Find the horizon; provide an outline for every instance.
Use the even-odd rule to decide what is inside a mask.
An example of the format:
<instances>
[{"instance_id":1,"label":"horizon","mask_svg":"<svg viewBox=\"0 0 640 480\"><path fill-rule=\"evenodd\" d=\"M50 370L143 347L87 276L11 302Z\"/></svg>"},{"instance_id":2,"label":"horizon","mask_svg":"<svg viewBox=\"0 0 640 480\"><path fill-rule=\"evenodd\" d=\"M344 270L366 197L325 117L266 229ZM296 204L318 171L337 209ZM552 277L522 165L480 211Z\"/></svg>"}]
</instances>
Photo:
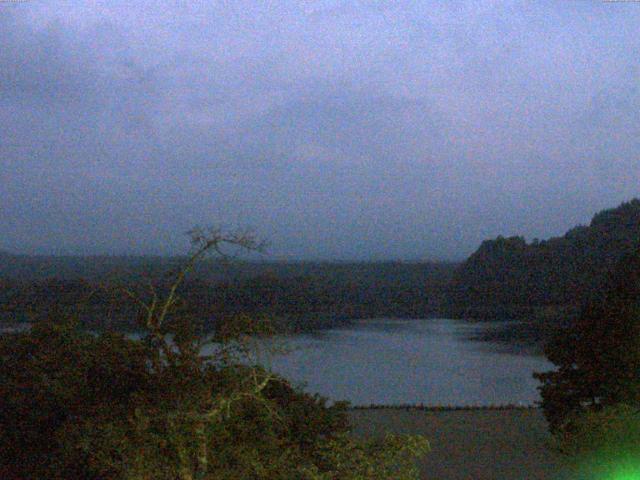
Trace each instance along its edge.
<instances>
[{"instance_id":1,"label":"horizon","mask_svg":"<svg viewBox=\"0 0 640 480\"><path fill-rule=\"evenodd\" d=\"M639 4L630 2L495 2L491 1L371 3L348 0L278 1L263 5L243 0L230 4L185 4L178 2L52 2L0 2L0 201L0 249L27 254L78 256L172 256L185 254L190 243L182 233L197 224L252 228L271 244L270 257L276 261L351 261L460 262L488 238L521 236L528 240L557 237L576 226L588 224L595 213L640 196L640 69Z\"/></svg>"},{"instance_id":2,"label":"horizon","mask_svg":"<svg viewBox=\"0 0 640 480\"><path fill-rule=\"evenodd\" d=\"M302 264L306 263L317 264L457 264L465 262L468 258L395 258L386 257L374 258L332 258L276 257L266 252L252 252L244 256L227 260L220 257L212 257L206 260L214 262L219 261L223 262L228 261L240 263L273 264ZM78 254L34 253L36 254L14 252L0 248L0 255L22 256L34 258L38 257L57 258L80 258L84 259L99 258L105 258L124 259L128 258L149 259L170 259L187 257L188 253L163 254L145 253L140 254L124 253L100 253ZM527 245L534 245L538 242L546 242L562 236L575 228L586 227L590 226L591 222L575 225L567 228L563 235L541 239L528 239L521 235L514 235L509 237L502 235L488 239L484 239L481 243L494 240L500 237L506 238L515 237L523 238ZM615 206L593 213L592 218L603 212L617 209L625 205L635 202L640 202L640 197L634 197Z\"/></svg>"}]
</instances>

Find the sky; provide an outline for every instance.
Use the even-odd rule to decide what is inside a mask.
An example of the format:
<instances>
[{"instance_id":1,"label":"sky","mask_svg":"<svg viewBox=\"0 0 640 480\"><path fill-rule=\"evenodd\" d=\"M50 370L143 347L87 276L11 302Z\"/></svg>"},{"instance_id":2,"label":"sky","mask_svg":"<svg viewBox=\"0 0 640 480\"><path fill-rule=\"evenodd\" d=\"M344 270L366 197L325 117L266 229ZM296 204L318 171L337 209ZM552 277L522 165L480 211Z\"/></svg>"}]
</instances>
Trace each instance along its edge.
<instances>
[{"instance_id":1,"label":"sky","mask_svg":"<svg viewBox=\"0 0 640 480\"><path fill-rule=\"evenodd\" d=\"M594 213L640 195L640 2L574 1L354 1L110 1L0 0L0 249L18 253L59 254L180 254L189 247L185 232L195 225L217 225L229 229L249 227L270 244L267 259L362 260L458 260L472 253L483 239L520 234L529 240L560 235L573 226L588 223Z\"/></svg>"}]
</instances>

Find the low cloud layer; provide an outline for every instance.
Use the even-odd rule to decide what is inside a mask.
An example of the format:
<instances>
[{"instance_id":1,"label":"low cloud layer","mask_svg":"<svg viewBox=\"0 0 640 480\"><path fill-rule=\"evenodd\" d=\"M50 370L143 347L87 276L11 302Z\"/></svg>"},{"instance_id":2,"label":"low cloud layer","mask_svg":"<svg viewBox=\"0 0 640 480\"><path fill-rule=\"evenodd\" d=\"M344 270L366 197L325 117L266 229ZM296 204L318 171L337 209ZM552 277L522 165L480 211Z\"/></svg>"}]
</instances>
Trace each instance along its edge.
<instances>
[{"instance_id":1,"label":"low cloud layer","mask_svg":"<svg viewBox=\"0 0 640 480\"><path fill-rule=\"evenodd\" d=\"M600 2L374 2L352 1L259 2L59 2L0 2L0 248L27 253L182 253L187 247L183 233L195 224L251 225L272 244L270 258L371 259L463 258L484 239L498 234L545 238L587 221L594 212L640 194L640 43L640 4Z\"/></svg>"}]
</instances>

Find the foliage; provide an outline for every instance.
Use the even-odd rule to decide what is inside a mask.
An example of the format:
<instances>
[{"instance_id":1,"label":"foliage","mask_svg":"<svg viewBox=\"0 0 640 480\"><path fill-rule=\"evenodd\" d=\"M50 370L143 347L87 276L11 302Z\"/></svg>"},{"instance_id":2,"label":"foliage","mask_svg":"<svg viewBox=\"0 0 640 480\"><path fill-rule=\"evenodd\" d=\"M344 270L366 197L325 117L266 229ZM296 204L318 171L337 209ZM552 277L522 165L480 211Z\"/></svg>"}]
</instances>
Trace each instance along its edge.
<instances>
[{"instance_id":1,"label":"foliage","mask_svg":"<svg viewBox=\"0 0 640 480\"><path fill-rule=\"evenodd\" d=\"M602 211L594 216L590 225L573 228L562 237L528 243L521 237L499 238L483 242L479 249L456 270L449 293L450 309L454 313L480 315L484 312L499 311L501 315L510 311L515 315L522 313L528 315L532 306L580 305L594 292L601 288L606 275L624 255L632 253L640 247L640 199L635 199L612 209Z\"/></svg>"},{"instance_id":2,"label":"foliage","mask_svg":"<svg viewBox=\"0 0 640 480\"><path fill-rule=\"evenodd\" d=\"M572 418L567 427L557 432L554 438L554 446L561 452L566 455L566 459L574 470L585 475L576 478L610 479L637 478L640 473L640 411L637 406L633 406L621 403L603 408L597 411L588 411Z\"/></svg>"},{"instance_id":3,"label":"foliage","mask_svg":"<svg viewBox=\"0 0 640 480\"><path fill-rule=\"evenodd\" d=\"M586 413L619 403L640 406L640 249L635 253L625 256L608 277L608 286L593 296L586 305L578 319L556 337L546 350L547 358L557 366L556 370L535 375L541 382L542 407L552 429L570 428L566 423Z\"/></svg>"},{"instance_id":4,"label":"foliage","mask_svg":"<svg viewBox=\"0 0 640 480\"><path fill-rule=\"evenodd\" d=\"M52 311L48 320L34 324L30 331L0 337L0 477L21 480L34 479L69 480L129 480L290 479L311 480L415 478L414 458L426 451L426 441L419 437L389 437L383 442L360 442L350 437L345 403L328 406L324 399L295 390L286 381L251 361L248 354L256 338L274 333L266 320L253 321L251 317L227 318L209 339L197 334L190 317L183 312L178 290L196 263L210 251L225 254L224 246L252 249L259 247L250 235L226 235L218 231L194 232L194 252L161 291L151 283L146 294L122 285L118 291L139 306L138 324L146 333L136 340L114 332L95 334L82 330L77 319ZM209 357L200 355L201 347L212 338L222 343Z\"/></svg>"},{"instance_id":5,"label":"foliage","mask_svg":"<svg viewBox=\"0 0 640 480\"><path fill-rule=\"evenodd\" d=\"M572 418L568 423L569 427L558 432L554 438L554 443L557 449L567 455L576 458L597 454L613 458L622 455L633 454L640 458L640 410L636 406L620 403L594 411L587 411Z\"/></svg>"},{"instance_id":6,"label":"foliage","mask_svg":"<svg viewBox=\"0 0 640 480\"><path fill-rule=\"evenodd\" d=\"M329 471L322 472L314 464L308 472L312 474L307 478L315 480L336 480L340 479L351 480L387 480L392 479L405 480L418 478L418 470L413 459L424 455L429 449L429 443L421 436L405 436L387 435L383 440L357 441L344 433L338 435L321 447L319 464L329 466Z\"/></svg>"},{"instance_id":7,"label":"foliage","mask_svg":"<svg viewBox=\"0 0 640 480\"><path fill-rule=\"evenodd\" d=\"M185 311L202 321L207 330L215 328L215 323L227 316L268 314L281 330L306 331L344 324L355 318L398 317L413 318L436 315L443 302L442 298L453 269L452 265L440 264L388 262L384 263L264 263L204 261L197 265L181 289ZM150 271L148 277L159 292L167 289L166 272L173 266L168 259L147 259L145 265L138 265L142 260L130 259L128 275L109 276L107 267L92 270L88 265L75 265L78 271L69 271L79 259L52 259L61 269L59 275L39 277L34 268L20 274L20 267L0 266L0 308L8 319L31 317L36 319L54 305L73 312L79 301L84 302L82 323L90 328L101 329L109 326L132 329L136 305L118 296L114 299L107 289L95 292L97 284L124 286L144 297L149 292L141 287L141 272ZM85 281L76 277L81 271L90 273ZM26 264L34 259L28 257L20 261ZM120 265L115 258L111 264ZM70 264L63 268L67 260Z\"/></svg>"}]
</instances>

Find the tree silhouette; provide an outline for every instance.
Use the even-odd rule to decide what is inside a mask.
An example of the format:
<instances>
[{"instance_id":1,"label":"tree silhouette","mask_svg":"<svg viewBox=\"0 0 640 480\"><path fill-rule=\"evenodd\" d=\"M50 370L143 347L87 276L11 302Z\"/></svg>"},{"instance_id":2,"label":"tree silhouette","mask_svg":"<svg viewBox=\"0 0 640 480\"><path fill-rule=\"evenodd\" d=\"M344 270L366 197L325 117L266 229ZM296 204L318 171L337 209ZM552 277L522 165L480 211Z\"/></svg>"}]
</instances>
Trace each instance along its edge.
<instances>
[{"instance_id":1,"label":"tree silhouette","mask_svg":"<svg viewBox=\"0 0 640 480\"><path fill-rule=\"evenodd\" d=\"M553 431L561 428L574 416L619 403L640 404L640 250L623 257L609 275L607 287L595 293L574 322L560 333L547 347L546 354L557 367L556 371L534 374L542 383L540 387L543 409Z\"/></svg>"},{"instance_id":2,"label":"tree silhouette","mask_svg":"<svg viewBox=\"0 0 640 480\"><path fill-rule=\"evenodd\" d=\"M150 282L145 288L116 287L115 292L136 302L142 338L130 338L114 331L97 335L80 329L78 320L51 310L51 320L34 324L30 331L0 336L0 477L21 480L40 478L55 480L229 480L254 479L258 480L413 479L417 476L414 459L426 451L427 443L422 437L390 437L382 441L363 442L350 437L344 402L327 407L325 399L296 390L284 379L261 366L248 354L257 337L274 333L265 318L243 315L220 322L212 335L198 336L191 317L181 310L180 287L195 265L209 253L225 258L236 250L258 250L262 245L248 232L228 234L217 229L191 231L193 250L182 265L160 287ZM202 346L209 341L217 342L210 355L202 355Z\"/></svg>"}]
</instances>

